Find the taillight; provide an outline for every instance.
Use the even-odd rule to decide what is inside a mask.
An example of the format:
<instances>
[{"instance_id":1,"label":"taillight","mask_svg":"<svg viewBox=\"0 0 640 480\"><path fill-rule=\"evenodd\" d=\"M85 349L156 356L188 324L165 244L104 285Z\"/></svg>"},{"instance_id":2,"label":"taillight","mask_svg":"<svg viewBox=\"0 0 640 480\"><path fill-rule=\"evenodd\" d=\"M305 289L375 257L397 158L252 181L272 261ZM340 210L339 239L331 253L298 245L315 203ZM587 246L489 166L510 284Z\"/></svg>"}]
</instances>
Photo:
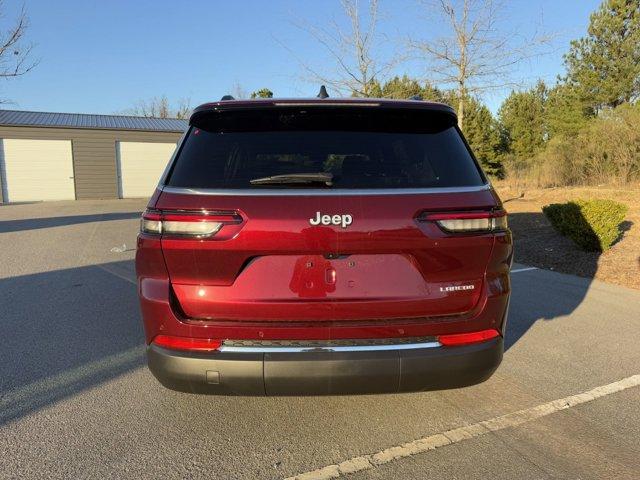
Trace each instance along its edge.
<instances>
[{"instance_id":1,"label":"taillight","mask_svg":"<svg viewBox=\"0 0 640 480\"><path fill-rule=\"evenodd\" d=\"M446 347L453 346L458 346L478 343L490 340L499 336L499 332L494 329L489 329L480 331L468 333L441 335L436 338L440 344Z\"/></svg>"},{"instance_id":2,"label":"taillight","mask_svg":"<svg viewBox=\"0 0 640 480\"><path fill-rule=\"evenodd\" d=\"M140 233L160 235L181 236L200 238L204 238L214 236L225 224L238 224L242 222L242 217L233 211L216 211L178 212L147 210L142 214Z\"/></svg>"},{"instance_id":3,"label":"taillight","mask_svg":"<svg viewBox=\"0 0 640 480\"><path fill-rule=\"evenodd\" d=\"M162 231L162 227L161 214L155 213L149 211L145 211L143 214L141 219L140 230L143 233L156 234L160 234Z\"/></svg>"},{"instance_id":4,"label":"taillight","mask_svg":"<svg viewBox=\"0 0 640 480\"><path fill-rule=\"evenodd\" d=\"M158 335L153 339L153 343L158 346L169 349L177 350L206 352L218 350L222 344L222 340L216 339L207 339L183 337L164 335Z\"/></svg>"},{"instance_id":5,"label":"taillight","mask_svg":"<svg viewBox=\"0 0 640 480\"><path fill-rule=\"evenodd\" d=\"M448 233L482 233L504 231L508 228L507 219L507 213L503 210L496 210L494 211L478 211L456 212L442 212L424 213L419 216L418 220L424 222L434 222L444 231Z\"/></svg>"}]
</instances>

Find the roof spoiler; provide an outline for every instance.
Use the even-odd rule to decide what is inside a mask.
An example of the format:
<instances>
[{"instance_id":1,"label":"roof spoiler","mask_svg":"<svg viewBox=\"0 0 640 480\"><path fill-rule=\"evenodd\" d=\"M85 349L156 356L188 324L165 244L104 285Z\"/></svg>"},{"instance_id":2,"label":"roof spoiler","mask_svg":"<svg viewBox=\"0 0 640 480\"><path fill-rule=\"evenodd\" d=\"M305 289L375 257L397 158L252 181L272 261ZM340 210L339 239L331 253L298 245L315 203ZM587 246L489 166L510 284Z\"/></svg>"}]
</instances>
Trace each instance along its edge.
<instances>
[{"instance_id":1,"label":"roof spoiler","mask_svg":"<svg viewBox=\"0 0 640 480\"><path fill-rule=\"evenodd\" d=\"M200 105L193 110L190 119L191 126L198 119L216 112L234 112L249 111L257 109L270 110L268 109L289 108L368 108L398 110L419 110L436 112L449 116L453 123L457 122L457 117L454 109L447 105L422 101L418 102L410 100L386 101L372 98L371 101L361 100L357 102L346 99L327 99L317 98L305 100L289 99L282 99L278 100L268 99L259 102L249 101L225 101L234 99L230 96L226 96L219 102Z\"/></svg>"}]
</instances>

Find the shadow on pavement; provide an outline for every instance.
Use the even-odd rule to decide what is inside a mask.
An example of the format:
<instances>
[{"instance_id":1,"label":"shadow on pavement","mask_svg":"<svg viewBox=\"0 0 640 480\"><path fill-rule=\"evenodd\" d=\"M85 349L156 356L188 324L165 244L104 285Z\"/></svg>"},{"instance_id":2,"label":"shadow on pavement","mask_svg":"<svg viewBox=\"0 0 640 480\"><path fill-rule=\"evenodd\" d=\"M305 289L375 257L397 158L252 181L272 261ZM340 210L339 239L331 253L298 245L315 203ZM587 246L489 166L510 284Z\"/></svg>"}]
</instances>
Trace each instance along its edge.
<instances>
[{"instance_id":1,"label":"shadow on pavement","mask_svg":"<svg viewBox=\"0 0 640 480\"><path fill-rule=\"evenodd\" d=\"M3 340L0 350L0 425L99 384L145 364L144 353L144 341L135 286L95 266L89 266L0 279L0 304L3 310L0 319L0 336ZM133 260L106 264L110 267L131 269Z\"/></svg>"},{"instance_id":2,"label":"shadow on pavement","mask_svg":"<svg viewBox=\"0 0 640 480\"><path fill-rule=\"evenodd\" d=\"M87 223L120 220L136 219L140 217L142 212L139 211L135 212L109 213L50 217L0 221L0 233L23 231L64 226Z\"/></svg>"},{"instance_id":3,"label":"shadow on pavement","mask_svg":"<svg viewBox=\"0 0 640 480\"><path fill-rule=\"evenodd\" d=\"M587 251L582 250L570 239L557 232L542 212L536 213L510 213L509 222L514 238L515 262L540 268L545 270L512 273L512 295L510 312L506 330L505 349L511 348L526 333L537 320L556 320L570 314L583 302L598 268L598 262L601 252ZM623 222L619 227L621 238L630 227L630 222ZM577 276L559 276L551 270L572 273Z\"/></svg>"}]
</instances>

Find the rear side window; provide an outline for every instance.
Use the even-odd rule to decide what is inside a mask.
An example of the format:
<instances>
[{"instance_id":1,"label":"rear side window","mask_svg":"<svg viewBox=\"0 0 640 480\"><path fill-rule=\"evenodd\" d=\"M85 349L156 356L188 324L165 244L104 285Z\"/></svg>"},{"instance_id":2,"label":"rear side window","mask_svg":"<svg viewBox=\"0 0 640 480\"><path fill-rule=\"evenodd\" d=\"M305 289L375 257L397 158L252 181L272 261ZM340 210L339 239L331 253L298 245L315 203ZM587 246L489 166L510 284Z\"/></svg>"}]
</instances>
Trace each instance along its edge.
<instances>
[{"instance_id":1,"label":"rear side window","mask_svg":"<svg viewBox=\"0 0 640 480\"><path fill-rule=\"evenodd\" d=\"M310 109L298 111L222 112L200 120L191 129L166 181L167 185L175 187L219 189L320 188L317 183L252 184L250 180L279 175L329 173L334 177L329 187L321 184L321 188L366 189L459 187L484 185L484 179L455 126L444 116L399 112L325 111L317 112Z\"/></svg>"}]
</instances>

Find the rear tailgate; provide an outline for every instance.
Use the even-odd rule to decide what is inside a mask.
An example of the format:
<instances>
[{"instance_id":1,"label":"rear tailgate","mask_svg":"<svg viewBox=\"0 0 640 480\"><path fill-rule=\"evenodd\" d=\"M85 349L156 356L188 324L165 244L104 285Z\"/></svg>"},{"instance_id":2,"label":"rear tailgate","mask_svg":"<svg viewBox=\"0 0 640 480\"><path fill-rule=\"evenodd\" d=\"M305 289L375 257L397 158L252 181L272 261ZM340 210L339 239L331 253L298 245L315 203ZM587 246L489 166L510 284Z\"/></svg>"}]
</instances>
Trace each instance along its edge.
<instances>
[{"instance_id":1,"label":"rear tailgate","mask_svg":"<svg viewBox=\"0 0 640 480\"><path fill-rule=\"evenodd\" d=\"M489 209L495 206L495 199L488 188L465 193L362 195L328 195L265 196L196 195L163 193L155 206L159 209L237 211L243 219L240 225L224 226L216 236L206 239L162 238L162 248L176 298L186 317L199 319L274 320L351 320L452 315L468 312L478 301L482 290L483 278L494 240L492 235L451 236L445 233L433 223L417 221L418 214L425 211ZM344 229L341 225L311 225L310 221L318 213L332 215L351 215L352 223Z\"/></svg>"},{"instance_id":2,"label":"rear tailgate","mask_svg":"<svg viewBox=\"0 0 640 480\"><path fill-rule=\"evenodd\" d=\"M177 306L187 318L209 320L277 321L347 321L457 315L470 311L482 297L483 280L495 237L490 233L448 234L435 223L417 220L425 212L489 211L500 206L462 138L451 109L422 102L347 104L315 102L308 104L220 104L198 109L191 119L191 127L169 171L155 208L172 212L221 212L239 221L221 225L220 230L207 237L162 236L161 244ZM316 178L308 184L255 184L271 177L300 177Z\"/></svg>"}]
</instances>

